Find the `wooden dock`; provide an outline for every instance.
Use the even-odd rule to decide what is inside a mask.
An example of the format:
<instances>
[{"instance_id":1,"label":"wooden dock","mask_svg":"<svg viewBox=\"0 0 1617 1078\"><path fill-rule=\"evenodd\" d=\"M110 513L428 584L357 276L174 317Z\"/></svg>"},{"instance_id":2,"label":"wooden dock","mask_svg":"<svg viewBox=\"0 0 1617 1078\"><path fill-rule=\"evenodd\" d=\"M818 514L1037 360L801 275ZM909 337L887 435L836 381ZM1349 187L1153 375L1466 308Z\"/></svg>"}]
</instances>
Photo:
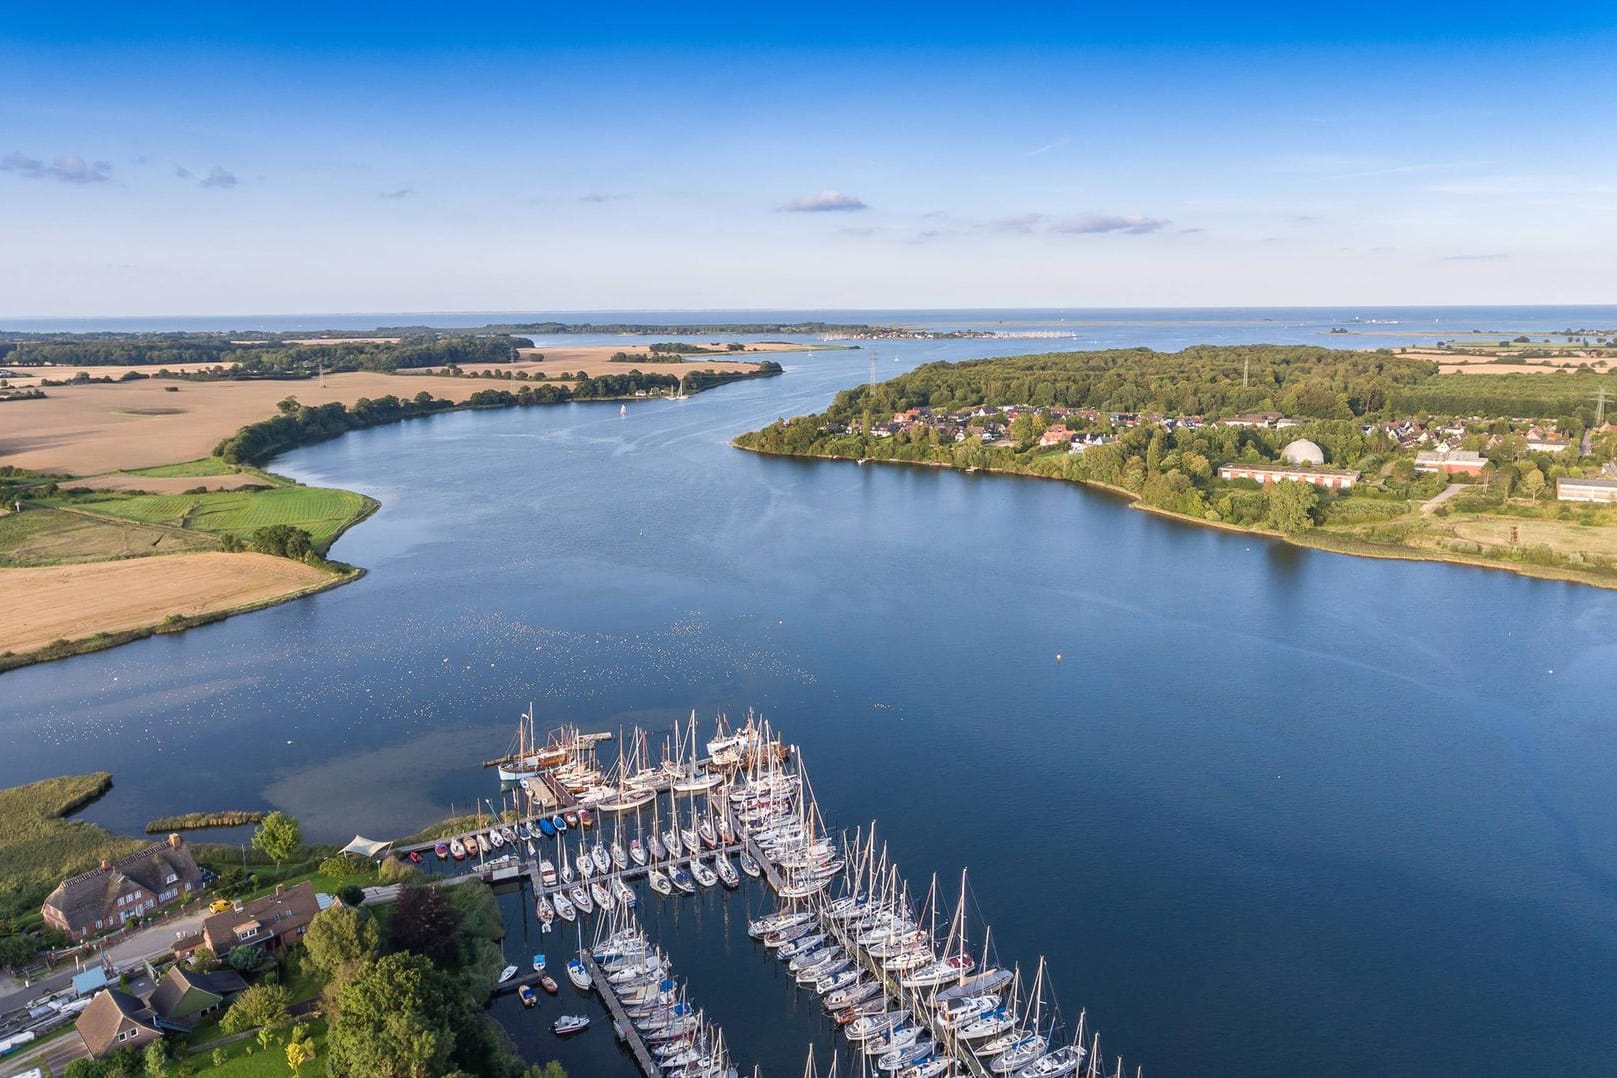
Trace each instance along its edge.
<instances>
[{"instance_id":1,"label":"wooden dock","mask_svg":"<svg viewBox=\"0 0 1617 1078\"><path fill-rule=\"evenodd\" d=\"M609 1013L618 1036L625 1044L646 1078L659 1078L661 1072L634 1024L629 1018L607 978L587 948L578 952L580 960L590 975L593 988L599 994Z\"/></svg>"}]
</instances>

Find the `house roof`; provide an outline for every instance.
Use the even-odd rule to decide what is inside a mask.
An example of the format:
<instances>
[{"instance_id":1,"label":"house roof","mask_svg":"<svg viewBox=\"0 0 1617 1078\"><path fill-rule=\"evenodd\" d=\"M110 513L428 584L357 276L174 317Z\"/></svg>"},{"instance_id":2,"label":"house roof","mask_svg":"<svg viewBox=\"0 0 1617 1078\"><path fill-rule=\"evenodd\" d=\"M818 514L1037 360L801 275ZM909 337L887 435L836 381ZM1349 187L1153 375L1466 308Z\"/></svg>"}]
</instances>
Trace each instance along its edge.
<instances>
[{"instance_id":1,"label":"house roof","mask_svg":"<svg viewBox=\"0 0 1617 1078\"><path fill-rule=\"evenodd\" d=\"M92 1054L98 1057L114 1046L120 1028L126 1020L158 1033L154 1014L136 998L118 989L104 989L95 996L76 1021L75 1027Z\"/></svg>"},{"instance_id":2,"label":"house roof","mask_svg":"<svg viewBox=\"0 0 1617 1078\"><path fill-rule=\"evenodd\" d=\"M58 885L45 900L45 905L60 911L70 925L84 928L105 915L107 910L115 906L117 898L135 884L155 894L172 887L199 881L200 872L188 849L178 835L172 835L167 839L69 879ZM170 875L176 876L176 884L166 883Z\"/></svg>"},{"instance_id":3,"label":"house roof","mask_svg":"<svg viewBox=\"0 0 1617 1078\"><path fill-rule=\"evenodd\" d=\"M150 1006L159 1016L170 1017L188 992L195 990L213 997L220 1002L228 995L243 991L247 986L243 978L233 970L224 970L212 973L203 973L186 970L183 966L176 964L168 969L149 1001Z\"/></svg>"},{"instance_id":4,"label":"house roof","mask_svg":"<svg viewBox=\"0 0 1617 1078\"><path fill-rule=\"evenodd\" d=\"M202 933L209 947L220 955L245 942L255 943L273 936L279 936L309 923L319 911L319 904L311 883L306 881L295 886L209 917L203 923ZM267 935L242 940L240 931L250 926L267 930Z\"/></svg>"}]
</instances>

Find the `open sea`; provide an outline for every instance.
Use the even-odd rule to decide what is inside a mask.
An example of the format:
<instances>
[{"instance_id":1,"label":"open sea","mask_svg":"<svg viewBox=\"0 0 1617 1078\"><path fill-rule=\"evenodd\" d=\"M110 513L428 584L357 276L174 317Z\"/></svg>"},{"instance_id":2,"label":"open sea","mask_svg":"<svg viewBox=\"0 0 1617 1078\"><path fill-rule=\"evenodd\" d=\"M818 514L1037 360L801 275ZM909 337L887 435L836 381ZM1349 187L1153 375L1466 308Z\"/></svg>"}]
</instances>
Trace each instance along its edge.
<instances>
[{"instance_id":1,"label":"open sea","mask_svg":"<svg viewBox=\"0 0 1617 1078\"><path fill-rule=\"evenodd\" d=\"M1078 348L1266 341L1372 348L1487 333L1617 328L1617 307L1092 311L597 312L259 317L8 324L7 329L311 329L556 317L568 321L860 321L1063 336L863 343L861 349L782 354L786 374L671 401L590 404L443 415L353 434L279 458L275 471L380 498L382 510L339 540L333 555L371 570L357 583L267 612L0 676L0 786L104 767L117 786L84 817L132 833L159 813L284 807L317 839L401 836L497 790L478 762L503 753L530 699L542 720L604 730L759 710L801 747L830 824L851 829L874 819L915 887L970 873L972 924L991 923L997 955L1028 970L1046 955L1063 1019L1100 1030L1105 1051L1158 1076L1617 1074L1617 593L1462 566L1350 558L1164 520L1069 484L933 470L763 458L728 446L737 433L824 407L838 390L935 360ZM642 912L747 1072L798 1076L811 1041L822 1055L834 1042L815 1000L745 936L745 920L769 908L760 889L659 900L642 889ZM576 1076L632 1074L598 1007L561 981L563 996L526 1013L508 996L493 1007L530 1059L559 1058ZM524 894L502 896L514 964L544 949L557 973L577 935L540 936ZM558 1043L548 1024L568 1011L599 1019L582 1037ZM542 346L615 338L542 338Z\"/></svg>"}]
</instances>

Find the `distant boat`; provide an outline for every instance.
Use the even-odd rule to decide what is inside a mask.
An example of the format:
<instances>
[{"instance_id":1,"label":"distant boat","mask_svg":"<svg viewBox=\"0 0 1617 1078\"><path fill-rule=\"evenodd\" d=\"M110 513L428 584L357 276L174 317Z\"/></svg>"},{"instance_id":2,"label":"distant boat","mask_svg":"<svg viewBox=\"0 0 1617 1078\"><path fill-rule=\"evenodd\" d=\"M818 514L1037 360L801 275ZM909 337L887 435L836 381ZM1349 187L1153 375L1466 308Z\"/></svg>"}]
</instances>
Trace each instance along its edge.
<instances>
[{"instance_id":1,"label":"distant boat","mask_svg":"<svg viewBox=\"0 0 1617 1078\"><path fill-rule=\"evenodd\" d=\"M521 985L518 990L519 997L524 1007L530 1008L536 1006L539 1001L538 996L530 986L526 985Z\"/></svg>"},{"instance_id":2,"label":"distant boat","mask_svg":"<svg viewBox=\"0 0 1617 1078\"><path fill-rule=\"evenodd\" d=\"M558 1036L563 1036L586 1029L591 1022L588 1017L580 1015L567 1015L557 1019L553 1025L553 1032Z\"/></svg>"},{"instance_id":3,"label":"distant boat","mask_svg":"<svg viewBox=\"0 0 1617 1078\"><path fill-rule=\"evenodd\" d=\"M458 838L450 842L449 849L455 861L461 861L465 860L467 853L466 847Z\"/></svg>"},{"instance_id":4,"label":"distant boat","mask_svg":"<svg viewBox=\"0 0 1617 1078\"><path fill-rule=\"evenodd\" d=\"M580 991L588 991L592 984L589 972L580 959L575 959L568 962L567 969L569 979Z\"/></svg>"},{"instance_id":5,"label":"distant boat","mask_svg":"<svg viewBox=\"0 0 1617 1078\"><path fill-rule=\"evenodd\" d=\"M534 971L541 973L546 969L546 956L541 953L533 955L532 966Z\"/></svg>"},{"instance_id":6,"label":"distant boat","mask_svg":"<svg viewBox=\"0 0 1617 1078\"><path fill-rule=\"evenodd\" d=\"M558 993L558 986L556 981L548 975L542 975L539 982L546 992L553 995Z\"/></svg>"},{"instance_id":7,"label":"distant boat","mask_svg":"<svg viewBox=\"0 0 1617 1078\"><path fill-rule=\"evenodd\" d=\"M434 852L439 860L444 860L448 858L450 853L450 848L446 843L440 842L434 846Z\"/></svg>"},{"instance_id":8,"label":"distant boat","mask_svg":"<svg viewBox=\"0 0 1617 1078\"><path fill-rule=\"evenodd\" d=\"M627 414L627 409L626 405L620 405L620 418L626 418Z\"/></svg>"},{"instance_id":9,"label":"distant boat","mask_svg":"<svg viewBox=\"0 0 1617 1078\"><path fill-rule=\"evenodd\" d=\"M503 969L498 978L497 983L504 983L510 980L518 971L518 966L510 965Z\"/></svg>"}]
</instances>

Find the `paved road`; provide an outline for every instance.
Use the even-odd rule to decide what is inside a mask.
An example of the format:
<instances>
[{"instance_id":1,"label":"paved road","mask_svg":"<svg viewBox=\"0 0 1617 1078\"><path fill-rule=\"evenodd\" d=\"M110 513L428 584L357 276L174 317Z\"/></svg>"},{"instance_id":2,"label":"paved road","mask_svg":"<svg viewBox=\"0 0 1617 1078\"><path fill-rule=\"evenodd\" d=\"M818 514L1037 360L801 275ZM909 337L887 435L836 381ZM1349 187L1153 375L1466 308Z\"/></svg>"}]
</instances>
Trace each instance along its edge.
<instances>
[{"instance_id":1,"label":"paved road","mask_svg":"<svg viewBox=\"0 0 1617 1078\"><path fill-rule=\"evenodd\" d=\"M163 954L173 947L177 935L197 932L209 911L203 906L175 919L131 933L106 949L106 957L117 969ZM29 1000L52 993L68 986L77 971L69 969L42 978L25 987L15 987L11 992L0 996L0 1015L22 1006Z\"/></svg>"},{"instance_id":2,"label":"paved road","mask_svg":"<svg viewBox=\"0 0 1617 1078\"><path fill-rule=\"evenodd\" d=\"M89 1050L76 1032L71 1032L35 1049L7 1059L0 1063L0 1076L7 1078L24 1073L35 1068L47 1068L44 1073L60 1076L72 1060L89 1057Z\"/></svg>"}]
</instances>

